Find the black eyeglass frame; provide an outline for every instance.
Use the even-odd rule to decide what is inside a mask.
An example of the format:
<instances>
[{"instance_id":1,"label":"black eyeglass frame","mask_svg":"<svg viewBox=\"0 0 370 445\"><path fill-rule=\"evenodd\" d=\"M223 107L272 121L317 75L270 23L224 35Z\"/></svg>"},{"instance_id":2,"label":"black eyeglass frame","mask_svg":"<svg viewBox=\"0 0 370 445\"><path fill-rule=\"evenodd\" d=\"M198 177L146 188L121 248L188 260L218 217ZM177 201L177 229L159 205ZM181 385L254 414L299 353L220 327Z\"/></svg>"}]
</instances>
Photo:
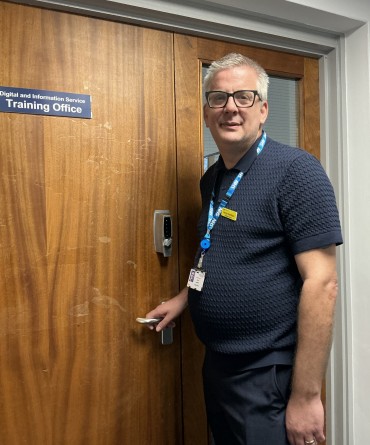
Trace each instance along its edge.
<instances>
[{"instance_id":1,"label":"black eyeglass frame","mask_svg":"<svg viewBox=\"0 0 370 445\"><path fill-rule=\"evenodd\" d=\"M234 103L238 108L250 108L254 105L256 97L257 95L260 100L262 100L258 90L238 90L232 93L224 92L226 91L217 90L213 90L211 91L207 91L205 94L208 106L211 108L224 108L227 104L229 97L233 97ZM245 106L241 106L236 103L235 98L235 94L239 93L241 92L250 92L254 94L253 100L251 104L252 105ZM223 106L211 106L209 103L209 95L212 93L222 93L226 94L226 100Z\"/></svg>"}]
</instances>

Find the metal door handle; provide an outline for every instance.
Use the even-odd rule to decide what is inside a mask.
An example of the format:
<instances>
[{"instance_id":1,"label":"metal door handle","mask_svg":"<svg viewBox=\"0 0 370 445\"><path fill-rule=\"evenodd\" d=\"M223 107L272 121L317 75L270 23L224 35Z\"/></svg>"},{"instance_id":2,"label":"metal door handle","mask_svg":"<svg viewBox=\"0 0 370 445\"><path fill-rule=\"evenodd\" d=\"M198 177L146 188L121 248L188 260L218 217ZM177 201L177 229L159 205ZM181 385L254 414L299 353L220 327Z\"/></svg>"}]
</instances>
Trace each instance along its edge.
<instances>
[{"instance_id":1,"label":"metal door handle","mask_svg":"<svg viewBox=\"0 0 370 445\"><path fill-rule=\"evenodd\" d=\"M161 336L161 344L164 345L168 345L173 343L173 328L171 327L166 327L160 332ZM161 318L142 318L138 317L140 318L136 318L136 321L142 324L156 324L161 321Z\"/></svg>"}]
</instances>

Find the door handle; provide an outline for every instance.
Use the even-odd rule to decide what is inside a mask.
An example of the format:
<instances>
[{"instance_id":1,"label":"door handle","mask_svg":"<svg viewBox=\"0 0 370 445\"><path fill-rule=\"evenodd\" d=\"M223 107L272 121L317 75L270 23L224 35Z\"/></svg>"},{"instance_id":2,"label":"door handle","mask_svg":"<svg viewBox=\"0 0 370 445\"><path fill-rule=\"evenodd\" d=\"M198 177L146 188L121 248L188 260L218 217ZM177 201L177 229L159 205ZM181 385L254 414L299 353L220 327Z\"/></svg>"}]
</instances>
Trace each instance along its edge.
<instances>
[{"instance_id":1,"label":"door handle","mask_svg":"<svg viewBox=\"0 0 370 445\"><path fill-rule=\"evenodd\" d=\"M161 344L164 345L168 345L173 343L173 328L171 327L166 327L160 332L161 336ZM155 324L162 320L160 319L162 318L142 318L138 317L140 318L136 318L136 321L142 324Z\"/></svg>"}]
</instances>

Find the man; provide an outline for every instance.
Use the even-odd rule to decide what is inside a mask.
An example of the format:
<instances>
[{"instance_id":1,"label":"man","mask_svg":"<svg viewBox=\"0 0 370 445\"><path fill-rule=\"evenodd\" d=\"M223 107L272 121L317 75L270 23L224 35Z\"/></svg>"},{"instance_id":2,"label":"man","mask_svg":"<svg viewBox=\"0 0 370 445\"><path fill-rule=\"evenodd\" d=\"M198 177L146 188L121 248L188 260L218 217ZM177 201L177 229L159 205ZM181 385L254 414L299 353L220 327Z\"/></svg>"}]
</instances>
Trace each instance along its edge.
<instances>
[{"instance_id":1,"label":"man","mask_svg":"<svg viewBox=\"0 0 370 445\"><path fill-rule=\"evenodd\" d=\"M174 322L188 304L197 334L206 347L203 373L204 391L208 419L216 445L308 445L324 441L324 412L320 396L330 348L337 287L335 246L342 243L340 225L332 187L319 162L305 151L280 144L266 137L263 127L268 115L268 76L257 63L239 54L229 54L210 66L204 82L207 102L204 108L204 119L220 151L220 160L206 172L201 181L202 209L198 227L201 243L187 286L181 293L148 313L147 317L164 318L156 327L157 332Z\"/></svg>"}]
</instances>

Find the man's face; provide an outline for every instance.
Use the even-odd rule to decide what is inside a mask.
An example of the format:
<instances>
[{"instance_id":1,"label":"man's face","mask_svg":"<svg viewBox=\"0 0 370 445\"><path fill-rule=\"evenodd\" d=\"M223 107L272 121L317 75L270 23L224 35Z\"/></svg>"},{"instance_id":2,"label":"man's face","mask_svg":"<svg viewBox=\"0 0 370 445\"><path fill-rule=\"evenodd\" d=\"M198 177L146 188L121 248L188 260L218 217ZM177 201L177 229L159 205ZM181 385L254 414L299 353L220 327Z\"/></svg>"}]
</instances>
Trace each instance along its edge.
<instances>
[{"instance_id":1,"label":"man's face","mask_svg":"<svg viewBox=\"0 0 370 445\"><path fill-rule=\"evenodd\" d=\"M225 153L230 150L241 152L248 150L262 132L262 125L266 120L268 113L268 106L266 101L262 102L257 95L253 106L249 108L238 108L235 103L232 97L229 97L227 103L224 108L210 108L207 103L204 107L204 117L206 125L209 129L221 153ZM245 66L241 66L223 70L217 73L214 78L211 85L210 90L215 90L224 91L230 93L240 90L257 90L257 75L254 69Z\"/></svg>"}]
</instances>

